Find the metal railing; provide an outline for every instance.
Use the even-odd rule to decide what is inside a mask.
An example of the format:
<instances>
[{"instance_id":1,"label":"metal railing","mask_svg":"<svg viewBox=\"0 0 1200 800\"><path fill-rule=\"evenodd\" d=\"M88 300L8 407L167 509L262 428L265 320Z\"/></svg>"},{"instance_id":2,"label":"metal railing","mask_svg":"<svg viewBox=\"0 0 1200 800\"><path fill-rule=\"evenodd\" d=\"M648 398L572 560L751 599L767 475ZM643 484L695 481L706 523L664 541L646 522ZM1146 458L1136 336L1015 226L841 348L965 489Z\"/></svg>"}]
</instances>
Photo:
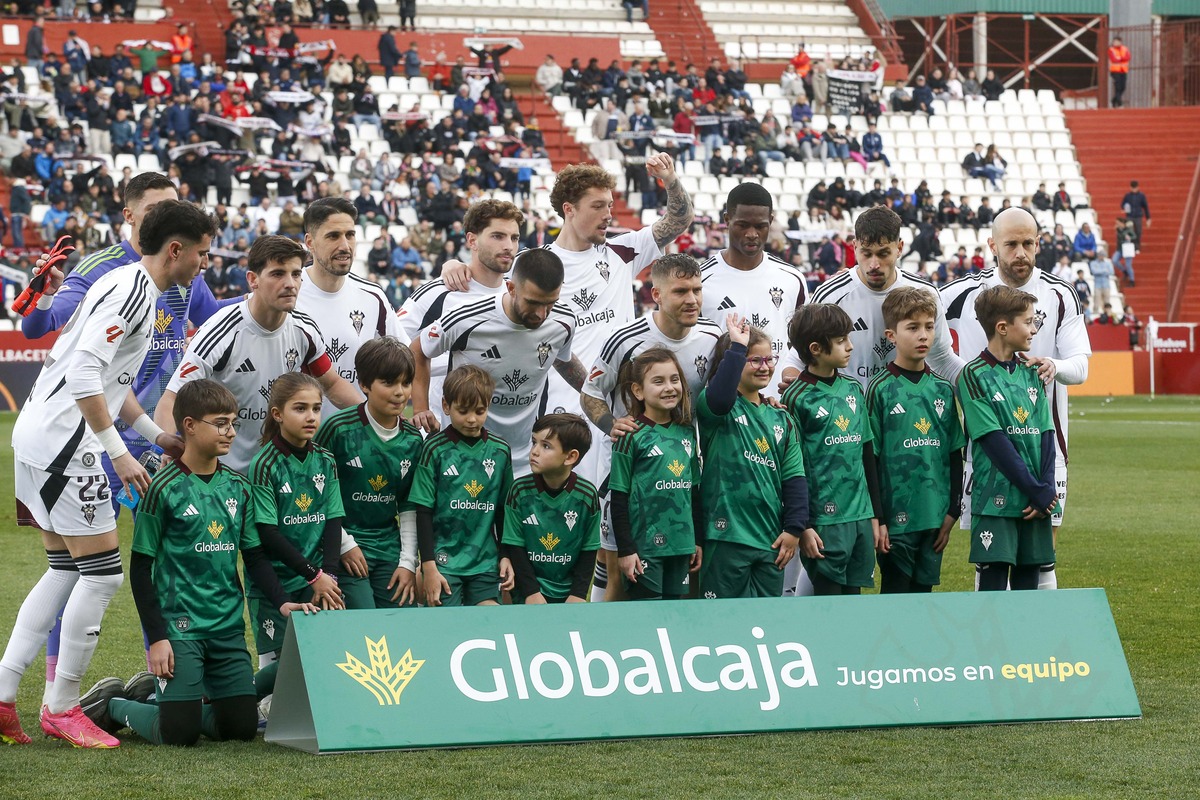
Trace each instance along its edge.
<instances>
[{"instance_id":1,"label":"metal railing","mask_svg":"<svg viewBox=\"0 0 1200 800\"><path fill-rule=\"evenodd\" d=\"M1148 25L1108 28L1108 44L1115 37L1120 37L1131 54L1124 105L1131 107L1160 107L1200 105L1200 20L1160 21ZM1107 44L1101 50L1097 79L1101 107L1109 107L1112 97L1112 81L1108 69Z\"/></svg>"},{"instance_id":2,"label":"metal railing","mask_svg":"<svg viewBox=\"0 0 1200 800\"><path fill-rule=\"evenodd\" d=\"M1196 164L1183 213L1171 263L1168 270L1167 293L1167 321L1178 322L1191 272L1197 237L1200 233L1200 158L1196 158Z\"/></svg>"}]
</instances>

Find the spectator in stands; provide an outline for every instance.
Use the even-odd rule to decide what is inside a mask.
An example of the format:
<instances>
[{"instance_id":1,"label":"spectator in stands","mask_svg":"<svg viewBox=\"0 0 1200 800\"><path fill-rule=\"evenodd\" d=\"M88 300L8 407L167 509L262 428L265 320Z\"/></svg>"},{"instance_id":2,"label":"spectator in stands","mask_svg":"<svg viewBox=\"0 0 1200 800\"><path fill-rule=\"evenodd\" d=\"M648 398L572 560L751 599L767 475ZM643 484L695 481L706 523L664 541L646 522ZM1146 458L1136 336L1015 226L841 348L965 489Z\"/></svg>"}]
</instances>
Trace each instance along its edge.
<instances>
[{"instance_id":1,"label":"spectator in stands","mask_svg":"<svg viewBox=\"0 0 1200 800\"><path fill-rule=\"evenodd\" d=\"M952 99L949 95L947 88L947 81L945 75L940 67L935 67L929 76L926 81L928 87L934 98L942 101Z\"/></svg>"},{"instance_id":2,"label":"spectator in stands","mask_svg":"<svg viewBox=\"0 0 1200 800\"><path fill-rule=\"evenodd\" d=\"M1121 321L1129 330L1130 343L1131 349L1135 350L1140 348L1140 333L1143 327L1143 323L1135 316L1133 307L1126 303L1123 310L1123 316Z\"/></svg>"},{"instance_id":3,"label":"spectator in stands","mask_svg":"<svg viewBox=\"0 0 1200 800\"><path fill-rule=\"evenodd\" d=\"M24 51L26 64L41 73L43 69L46 51L44 35L45 17L39 14L34 20L30 29L27 33Z\"/></svg>"},{"instance_id":4,"label":"spectator in stands","mask_svg":"<svg viewBox=\"0 0 1200 800\"><path fill-rule=\"evenodd\" d=\"M1097 251L1097 245L1095 236L1090 227L1089 223L1084 222L1076 234L1073 243L1073 259L1077 261L1090 261L1096 257Z\"/></svg>"},{"instance_id":5,"label":"spectator in stands","mask_svg":"<svg viewBox=\"0 0 1200 800\"><path fill-rule=\"evenodd\" d=\"M914 108L912 95L904 84L903 80L898 79L889 98L889 104L892 112L896 113L907 112L911 112Z\"/></svg>"},{"instance_id":6,"label":"spectator in stands","mask_svg":"<svg viewBox=\"0 0 1200 800\"><path fill-rule=\"evenodd\" d=\"M370 278L377 281L389 272L391 253L384 238L380 236L375 238L366 257L366 264Z\"/></svg>"},{"instance_id":7,"label":"spectator in stands","mask_svg":"<svg viewBox=\"0 0 1200 800\"><path fill-rule=\"evenodd\" d=\"M990 203L990 198L985 196L981 199L981 203L975 213L975 217L974 224L977 230L982 227L986 227L991 226L995 216L995 212Z\"/></svg>"},{"instance_id":8,"label":"spectator in stands","mask_svg":"<svg viewBox=\"0 0 1200 800\"><path fill-rule=\"evenodd\" d=\"M1120 320L1118 320L1114 312L1113 307L1111 302L1105 302L1100 313L1092 320L1093 323L1103 325L1116 325L1120 324Z\"/></svg>"},{"instance_id":9,"label":"spectator in stands","mask_svg":"<svg viewBox=\"0 0 1200 800\"><path fill-rule=\"evenodd\" d=\"M402 54L398 47L395 37L396 26L389 26L381 36L377 44L377 48L379 56L379 61L383 68L385 77L391 78L397 66L401 64Z\"/></svg>"},{"instance_id":10,"label":"spectator in stands","mask_svg":"<svg viewBox=\"0 0 1200 800\"><path fill-rule=\"evenodd\" d=\"M537 69L534 79L534 84L543 94L547 99L555 97L563 93L564 89L564 73L562 69L557 63L553 55L547 54L543 63Z\"/></svg>"},{"instance_id":11,"label":"spectator in stands","mask_svg":"<svg viewBox=\"0 0 1200 800\"><path fill-rule=\"evenodd\" d=\"M945 83L945 90L942 99L949 100L963 100L965 96L960 73L956 68L951 68Z\"/></svg>"},{"instance_id":12,"label":"spectator in stands","mask_svg":"<svg viewBox=\"0 0 1200 800\"><path fill-rule=\"evenodd\" d=\"M1038 249L1035 259L1035 266L1042 271L1049 273L1053 273L1056 266L1053 248L1053 242L1051 234L1048 230L1041 230L1039 234ZM1070 274L1066 275L1069 279Z\"/></svg>"},{"instance_id":13,"label":"spectator in stands","mask_svg":"<svg viewBox=\"0 0 1200 800\"><path fill-rule=\"evenodd\" d=\"M350 27L350 10L345 0L326 0L325 5L325 13L328 17L328 24L333 27L346 28Z\"/></svg>"},{"instance_id":14,"label":"spectator in stands","mask_svg":"<svg viewBox=\"0 0 1200 800\"><path fill-rule=\"evenodd\" d=\"M829 113L828 76L825 63L818 62L813 65L810 81L811 91L809 95L812 100L814 109L819 113Z\"/></svg>"},{"instance_id":15,"label":"spectator in stands","mask_svg":"<svg viewBox=\"0 0 1200 800\"><path fill-rule=\"evenodd\" d=\"M795 103L799 97L806 96L807 92L802 77L796 69L795 65L790 62L786 66L780 78L780 86L782 96Z\"/></svg>"},{"instance_id":16,"label":"spectator in stands","mask_svg":"<svg viewBox=\"0 0 1200 800\"><path fill-rule=\"evenodd\" d=\"M370 183L373 190L382 191L400 175L400 169L396 162L392 161L389 153L383 152L380 156L371 173Z\"/></svg>"},{"instance_id":17,"label":"spectator in stands","mask_svg":"<svg viewBox=\"0 0 1200 800\"><path fill-rule=\"evenodd\" d=\"M924 112L930 116L934 115L933 103L935 98L934 92L923 75L918 75L912 93L912 110L915 112Z\"/></svg>"},{"instance_id":18,"label":"spectator in stands","mask_svg":"<svg viewBox=\"0 0 1200 800\"><path fill-rule=\"evenodd\" d=\"M1122 200L1122 207L1128 219L1133 223L1136 247L1140 249L1142 237L1143 226L1150 227L1151 216L1146 195L1140 190L1138 181L1134 180L1130 182L1130 191L1125 194Z\"/></svg>"},{"instance_id":19,"label":"spectator in stands","mask_svg":"<svg viewBox=\"0 0 1200 800\"><path fill-rule=\"evenodd\" d=\"M1093 280L1095 301L1097 306L1108 306L1111 298L1114 269L1113 265L1104 246L1097 246L1095 257L1090 260L1089 267Z\"/></svg>"},{"instance_id":20,"label":"spectator in stands","mask_svg":"<svg viewBox=\"0 0 1200 800\"><path fill-rule=\"evenodd\" d=\"M1055 224L1052 242L1055 258L1057 260L1063 257L1072 258L1074 247L1071 239L1067 237L1061 224Z\"/></svg>"},{"instance_id":21,"label":"spectator in stands","mask_svg":"<svg viewBox=\"0 0 1200 800\"><path fill-rule=\"evenodd\" d=\"M622 0L621 6L625 9L627 17L627 22L633 23L633 8L640 7L642 11L642 20L648 20L650 12L649 9L649 0Z\"/></svg>"},{"instance_id":22,"label":"spectator in stands","mask_svg":"<svg viewBox=\"0 0 1200 800\"><path fill-rule=\"evenodd\" d=\"M51 207L45 213L42 223L42 237L44 241L53 242L58 238L60 230L64 227L67 221L71 217L66 205L66 197L59 196L53 203Z\"/></svg>"},{"instance_id":23,"label":"spectator in stands","mask_svg":"<svg viewBox=\"0 0 1200 800\"><path fill-rule=\"evenodd\" d=\"M1066 191L1064 182L1058 183L1058 189L1053 196L1052 203L1052 210L1056 213L1060 211L1072 211L1073 207L1070 195Z\"/></svg>"},{"instance_id":24,"label":"spectator in stands","mask_svg":"<svg viewBox=\"0 0 1200 800\"><path fill-rule=\"evenodd\" d=\"M1040 183L1037 190L1032 197L1032 204L1035 209L1041 211L1048 211L1052 210L1053 202L1052 196L1046 192L1046 187L1045 183Z\"/></svg>"},{"instance_id":25,"label":"spectator in stands","mask_svg":"<svg viewBox=\"0 0 1200 800\"><path fill-rule=\"evenodd\" d=\"M194 39L188 31L188 27L186 23L180 23L177 27L177 31L171 38L171 61L173 64L181 62L185 53L192 53L194 45Z\"/></svg>"},{"instance_id":26,"label":"spectator in stands","mask_svg":"<svg viewBox=\"0 0 1200 800\"><path fill-rule=\"evenodd\" d=\"M986 71L985 78L981 86L982 91L987 101L998 101L1005 90L1004 86L996 77L994 70L990 69Z\"/></svg>"},{"instance_id":27,"label":"spectator in stands","mask_svg":"<svg viewBox=\"0 0 1200 800\"><path fill-rule=\"evenodd\" d=\"M682 135L696 136L696 127L693 120L694 103L685 103L675 115L672 124L672 128L675 133ZM676 154L681 164L686 164L689 159L695 158L695 143L683 141L678 144Z\"/></svg>"},{"instance_id":28,"label":"spectator in stands","mask_svg":"<svg viewBox=\"0 0 1200 800\"><path fill-rule=\"evenodd\" d=\"M411 238L405 236L393 250L391 256L391 267L394 273L406 273L424 276L422 265L422 256L419 250L413 246Z\"/></svg>"},{"instance_id":29,"label":"spectator in stands","mask_svg":"<svg viewBox=\"0 0 1200 800\"><path fill-rule=\"evenodd\" d=\"M1130 288L1135 287L1135 280L1133 266L1134 258L1138 254L1136 232L1134 221L1119 216L1116 223L1115 236L1116 247L1114 263L1116 268L1124 275Z\"/></svg>"},{"instance_id":30,"label":"spectator in stands","mask_svg":"<svg viewBox=\"0 0 1200 800\"><path fill-rule=\"evenodd\" d=\"M360 224L368 224L387 225L387 219L368 186L364 185L360 189L359 194L354 200L354 205L358 212L358 217Z\"/></svg>"},{"instance_id":31,"label":"spectator in stands","mask_svg":"<svg viewBox=\"0 0 1200 800\"><path fill-rule=\"evenodd\" d=\"M962 85L964 98L967 100L980 100L984 99L983 90L981 85L977 78L975 69L970 69Z\"/></svg>"},{"instance_id":32,"label":"spectator in stands","mask_svg":"<svg viewBox=\"0 0 1200 800\"><path fill-rule=\"evenodd\" d=\"M330 89L336 92L340 89L347 89L353 83L353 70L348 61L345 53L338 53L333 61L329 66L326 73L326 82Z\"/></svg>"},{"instance_id":33,"label":"spectator in stands","mask_svg":"<svg viewBox=\"0 0 1200 800\"><path fill-rule=\"evenodd\" d=\"M10 203L12 242L14 248L21 249L25 247L24 234L24 225L32 211L32 201L24 178L16 178L11 188Z\"/></svg>"},{"instance_id":34,"label":"spectator in stands","mask_svg":"<svg viewBox=\"0 0 1200 800\"><path fill-rule=\"evenodd\" d=\"M404 54L404 73L406 78L410 79L422 76L421 75L422 60L418 48L418 42L411 40L409 48Z\"/></svg>"},{"instance_id":35,"label":"spectator in stands","mask_svg":"<svg viewBox=\"0 0 1200 800\"><path fill-rule=\"evenodd\" d=\"M868 132L863 136L862 143L862 153L866 160L871 163L881 161L889 170L891 167L890 161L883 152L883 147L882 138L877 131L877 126L873 123L868 123Z\"/></svg>"},{"instance_id":36,"label":"spectator in stands","mask_svg":"<svg viewBox=\"0 0 1200 800\"><path fill-rule=\"evenodd\" d=\"M832 158L839 159L844 165L850 158L849 141L845 133L839 130L836 125L830 124L823 138L824 148L821 159L823 164Z\"/></svg>"},{"instance_id":37,"label":"spectator in stands","mask_svg":"<svg viewBox=\"0 0 1200 800\"><path fill-rule=\"evenodd\" d=\"M1121 37L1114 37L1111 45L1107 52L1109 68L1109 73L1113 83L1113 90L1112 107L1117 108L1123 107L1123 98L1126 88L1131 58L1130 51L1124 45Z\"/></svg>"}]
</instances>

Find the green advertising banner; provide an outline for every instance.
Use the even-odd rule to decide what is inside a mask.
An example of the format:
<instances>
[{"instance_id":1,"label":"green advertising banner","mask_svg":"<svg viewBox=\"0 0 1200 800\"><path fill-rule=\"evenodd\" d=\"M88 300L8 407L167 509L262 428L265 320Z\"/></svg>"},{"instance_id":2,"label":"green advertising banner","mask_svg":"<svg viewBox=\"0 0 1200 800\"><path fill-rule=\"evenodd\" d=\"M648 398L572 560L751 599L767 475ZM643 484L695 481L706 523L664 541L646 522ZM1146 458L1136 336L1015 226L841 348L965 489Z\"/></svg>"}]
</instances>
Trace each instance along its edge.
<instances>
[{"instance_id":1,"label":"green advertising banner","mask_svg":"<svg viewBox=\"0 0 1200 800\"><path fill-rule=\"evenodd\" d=\"M328 612L291 619L265 740L315 753L861 727L1135 718L1141 711L1104 591L1076 590L751 600L728 600Z\"/></svg>"}]
</instances>

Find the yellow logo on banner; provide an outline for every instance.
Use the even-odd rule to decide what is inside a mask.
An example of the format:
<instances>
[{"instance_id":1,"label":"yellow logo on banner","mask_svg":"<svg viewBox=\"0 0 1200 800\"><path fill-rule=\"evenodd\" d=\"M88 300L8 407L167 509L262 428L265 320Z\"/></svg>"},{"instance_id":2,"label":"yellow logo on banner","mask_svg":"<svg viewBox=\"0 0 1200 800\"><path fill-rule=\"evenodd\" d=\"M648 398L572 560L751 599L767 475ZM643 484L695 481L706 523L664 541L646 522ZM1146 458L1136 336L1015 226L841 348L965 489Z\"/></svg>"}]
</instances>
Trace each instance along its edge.
<instances>
[{"instance_id":1,"label":"yellow logo on banner","mask_svg":"<svg viewBox=\"0 0 1200 800\"><path fill-rule=\"evenodd\" d=\"M918 423L914 423L914 427L923 435L927 435L930 429L931 429L932 425L926 418L922 417Z\"/></svg>"},{"instance_id":2,"label":"yellow logo on banner","mask_svg":"<svg viewBox=\"0 0 1200 800\"><path fill-rule=\"evenodd\" d=\"M674 461L668 465L668 469L678 478L685 469L685 465L677 460Z\"/></svg>"},{"instance_id":3,"label":"yellow logo on banner","mask_svg":"<svg viewBox=\"0 0 1200 800\"><path fill-rule=\"evenodd\" d=\"M336 664L340 669L373 694L380 705L397 705L405 688L425 662L412 657L411 650L407 650L397 664L393 663L390 657L385 635L377 641L373 641L368 637L364 637L367 648L369 666L347 651L345 662Z\"/></svg>"},{"instance_id":4,"label":"yellow logo on banner","mask_svg":"<svg viewBox=\"0 0 1200 800\"><path fill-rule=\"evenodd\" d=\"M314 500L305 493L303 493L298 497L296 498L295 503L302 512L307 512L313 501Z\"/></svg>"},{"instance_id":5,"label":"yellow logo on banner","mask_svg":"<svg viewBox=\"0 0 1200 800\"><path fill-rule=\"evenodd\" d=\"M165 332L173 320L173 315L166 313L163 309L159 308L153 324L156 332L162 334Z\"/></svg>"},{"instance_id":6,"label":"yellow logo on banner","mask_svg":"<svg viewBox=\"0 0 1200 800\"><path fill-rule=\"evenodd\" d=\"M473 479L470 483L464 485L464 489L469 493L472 498L475 498L485 487L484 485Z\"/></svg>"},{"instance_id":7,"label":"yellow logo on banner","mask_svg":"<svg viewBox=\"0 0 1200 800\"><path fill-rule=\"evenodd\" d=\"M1020 424L1024 424L1030 415L1030 413L1024 410L1023 407L1018 407L1013 413L1014 416Z\"/></svg>"},{"instance_id":8,"label":"yellow logo on banner","mask_svg":"<svg viewBox=\"0 0 1200 800\"><path fill-rule=\"evenodd\" d=\"M843 415L839 415L834 421L834 423L841 431L845 432L850 424L850 420Z\"/></svg>"},{"instance_id":9,"label":"yellow logo on banner","mask_svg":"<svg viewBox=\"0 0 1200 800\"><path fill-rule=\"evenodd\" d=\"M224 529L223 525L214 521L211 521L207 529L210 534L214 539L219 538Z\"/></svg>"},{"instance_id":10,"label":"yellow logo on banner","mask_svg":"<svg viewBox=\"0 0 1200 800\"><path fill-rule=\"evenodd\" d=\"M561 539L552 532L548 532L540 538L541 544L548 550L552 551L561 540Z\"/></svg>"},{"instance_id":11,"label":"yellow logo on banner","mask_svg":"<svg viewBox=\"0 0 1200 800\"><path fill-rule=\"evenodd\" d=\"M768 452L770 448L770 445L768 441L765 437L755 438L755 443L760 452L760 453L764 454Z\"/></svg>"},{"instance_id":12,"label":"yellow logo on banner","mask_svg":"<svg viewBox=\"0 0 1200 800\"><path fill-rule=\"evenodd\" d=\"M368 481L373 491L377 492L387 485L387 480L382 475L378 475Z\"/></svg>"}]
</instances>

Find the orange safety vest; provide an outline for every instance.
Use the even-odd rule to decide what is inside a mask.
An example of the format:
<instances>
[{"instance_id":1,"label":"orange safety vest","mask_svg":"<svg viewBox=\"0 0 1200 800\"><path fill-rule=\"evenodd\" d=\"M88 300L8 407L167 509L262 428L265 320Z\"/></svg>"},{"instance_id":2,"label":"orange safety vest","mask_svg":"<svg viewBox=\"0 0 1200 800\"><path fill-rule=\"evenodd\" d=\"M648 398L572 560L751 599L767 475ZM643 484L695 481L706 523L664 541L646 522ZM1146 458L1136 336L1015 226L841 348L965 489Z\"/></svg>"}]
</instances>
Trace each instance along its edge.
<instances>
[{"instance_id":1,"label":"orange safety vest","mask_svg":"<svg viewBox=\"0 0 1200 800\"><path fill-rule=\"evenodd\" d=\"M182 59L182 53L192 50L193 46L193 41L191 35L179 35L177 34L172 36L172 44L173 52L171 58L172 63L179 63Z\"/></svg>"},{"instance_id":2,"label":"orange safety vest","mask_svg":"<svg viewBox=\"0 0 1200 800\"><path fill-rule=\"evenodd\" d=\"M1109 69L1110 73L1128 73L1131 58L1130 51L1123 45L1110 47L1108 51Z\"/></svg>"}]
</instances>

